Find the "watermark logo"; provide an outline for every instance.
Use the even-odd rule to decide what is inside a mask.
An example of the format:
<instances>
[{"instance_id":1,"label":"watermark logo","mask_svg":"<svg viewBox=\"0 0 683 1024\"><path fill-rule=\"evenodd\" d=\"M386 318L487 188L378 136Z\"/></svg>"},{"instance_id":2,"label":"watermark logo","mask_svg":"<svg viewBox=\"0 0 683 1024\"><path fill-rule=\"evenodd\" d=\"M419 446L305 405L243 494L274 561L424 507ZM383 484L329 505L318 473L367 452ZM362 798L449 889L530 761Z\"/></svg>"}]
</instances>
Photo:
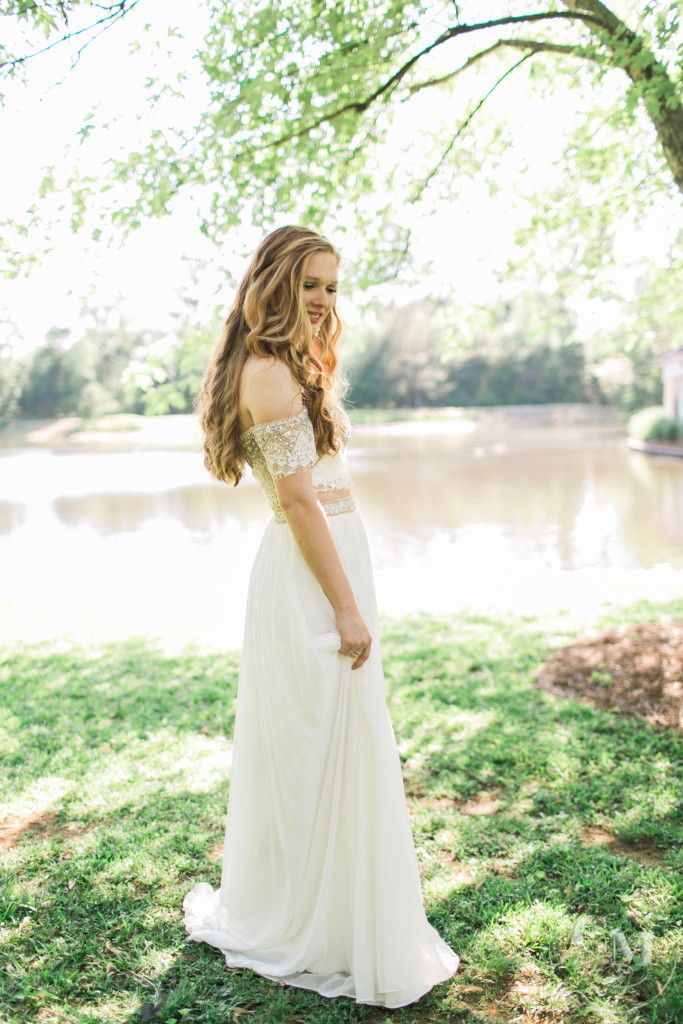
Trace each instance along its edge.
<instances>
[{"instance_id":1,"label":"watermark logo","mask_svg":"<svg viewBox=\"0 0 683 1024\"><path fill-rule=\"evenodd\" d=\"M613 949L613 958L616 959L618 949L626 962L630 964L634 959L635 954L622 930L618 928L612 928L608 930L612 939ZM652 961L652 945L654 936L651 931L646 930L639 933L633 946L640 949L639 964L643 966L649 966ZM587 915L582 915L577 920L572 931L571 944L576 947L585 948L584 932L589 922L594 923ZM600 921L606 930L608 926L606 919L602 917Z\"/></svg>"}]
</instances>

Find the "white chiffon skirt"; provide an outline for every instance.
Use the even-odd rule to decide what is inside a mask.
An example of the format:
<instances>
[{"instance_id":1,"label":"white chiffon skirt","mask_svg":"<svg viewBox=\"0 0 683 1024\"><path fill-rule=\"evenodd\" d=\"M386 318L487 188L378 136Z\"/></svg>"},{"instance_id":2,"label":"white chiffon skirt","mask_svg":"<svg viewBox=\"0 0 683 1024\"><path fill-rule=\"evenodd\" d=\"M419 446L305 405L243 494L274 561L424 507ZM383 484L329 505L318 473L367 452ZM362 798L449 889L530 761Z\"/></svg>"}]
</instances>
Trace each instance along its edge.
<instances>
[{"instance_id":1,"label":"white chiffon skirt","mask_svg":"<svg viewBox=\"0 0 683 1024\"><path fill-rule=\"evenodd\" d=\"M190 938L219 948L230 967L249 968L266 977L332 997L349 996L358 1002L394 1007L410 1004L457 971L459 959L426 920L396 744L386 705L374 587L366 535L357 511L328 517L333 537L362 615L373 637L372 655L360 669L351 671L352 659L338 654L339 643L332 607L298 549L287 525L271 520L264 535L251 575L239 684L221 889L199 882L184 899L185 922Z\"/></svg>"}]
</instances>

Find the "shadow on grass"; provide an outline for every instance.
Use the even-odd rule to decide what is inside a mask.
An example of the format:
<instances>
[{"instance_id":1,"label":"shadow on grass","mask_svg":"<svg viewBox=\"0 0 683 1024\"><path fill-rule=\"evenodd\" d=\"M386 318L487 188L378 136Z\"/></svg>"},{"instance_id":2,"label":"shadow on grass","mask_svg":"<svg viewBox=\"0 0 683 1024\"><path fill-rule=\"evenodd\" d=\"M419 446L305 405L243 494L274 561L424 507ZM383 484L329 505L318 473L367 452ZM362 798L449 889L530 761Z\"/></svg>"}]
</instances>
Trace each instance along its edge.
<instances>
[{"instance_id":1,"label":"shadow on grass","mask_svg":"<svg viewBox=\"0 0 683 1024\"><path fill-rule=\"evenodd\" d=\"M238 656L206 654L194 649L172 658L142 640L85 651L69 648L7 651L0 674L8 715L2 736L6 822L15 826L0 860L2 947L8 967L0 979L0 1007L15 1021L51 1019L83 1024L153 1021L340 1024L353 1021L540 1020L683 1021L683 988L671 969L681 954L681 770L683 747L680 737L533 689L530 676L551 642L532 620L464 616L418 616L384 624L383 650L392 718L397 732L430 920L463 958L459 975L412 1007L390 1012L274 985L247 972L227 970L218 951L186 941L181 919L182 896L197 880L219 882ZM636 852L645 840L658 856L641 864ZM617 929L634 955L627 961L614 944ZM620 845L590 839L615 836Z\"/></svg>"}]
</instances>

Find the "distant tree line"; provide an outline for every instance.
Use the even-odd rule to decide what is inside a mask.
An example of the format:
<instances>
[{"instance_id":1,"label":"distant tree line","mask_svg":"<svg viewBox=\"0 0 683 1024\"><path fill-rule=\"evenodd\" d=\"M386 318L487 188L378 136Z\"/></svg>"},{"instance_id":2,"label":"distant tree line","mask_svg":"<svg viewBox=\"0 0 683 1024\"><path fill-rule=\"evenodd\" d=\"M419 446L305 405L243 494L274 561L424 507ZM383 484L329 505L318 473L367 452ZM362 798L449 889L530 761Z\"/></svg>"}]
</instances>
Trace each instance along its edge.
<instances>
[{"instance_id":1,"label":"distant tree line","mask_svg":"<svg viewBox=\"0 0 683 1024\"><path fill-rule=\"evenodd\" d=\"M386 310L375 325L358 336L346 374L349 385L348 400L359 407L478 406L523 404L572 403L611 404L626 412L661 402L661 382L656 356L672 348L676 332L669 321L661 331L644 330L637 315L626 325L617 323L612 333L604 332L589 343L577 340L575 319L560 297L531 292L514 302L502 302L467 316L443 304L419 302L400 309Z\"/></svg>"},{"instance_id":2,"label":"distant tree line","mask_svg":"<svg viewBox=\"0 0 683 1024\"><path fill-rule=\"evenodd\" d=\"M402 308L385 308L370 327L345 333L341 349L342 365L349 384L348 400L358 407L469 406L579 402L616 405L627 412L660 402L661 383L655 357L680 344L683 314L660 300L658 320L646 295L633 307L629 320L593 338L589 347L577 339L574 318L560 297L530 292L513 302L499 303L466 315L444 303L421 301ZM174 339L151 331L133 331L123 325L110 329L103 315L74 342L68 331L53 329L42 344L21 361L0 350L0 421L77 416L90 420L116 411L150 415L190 412L218 331L184 323Z\"/></svg>"},{"instance_id":3,"label":"distant tree line","mask_svg":"<svg viewBox=\"0 0 683 1024\"><path fill-rule=\"evenodd\" d=\"M604 403L606 399L595 379L587 374L584 347L574 342L558 350L544 344L528 354L491 357L477 355L443 365L421 365L414 376L381 371L383 366L391 367L393 353L390 345L374 351L355 368L350 378L352 402L359 406L481 406L575 402L584 403Z\"/></svg>"},{"instance_id":4,"label":"distant tree line","mask_svg":"<svg viewBox=\"0 0 683 1024\"><path fill-rule=\"evenodd\" d=\"M170 344L156 332L134 332L122 326L114 330L99 326L86 330L79 340L70 344L69 332L52 330L45 342L23 360L13 359L0 351L0 423L20 418L38 419L74 416L90 419L117 412L151 415L190 412L214 343L213 331L189 326Z\"/></svg>"}]
</instances>

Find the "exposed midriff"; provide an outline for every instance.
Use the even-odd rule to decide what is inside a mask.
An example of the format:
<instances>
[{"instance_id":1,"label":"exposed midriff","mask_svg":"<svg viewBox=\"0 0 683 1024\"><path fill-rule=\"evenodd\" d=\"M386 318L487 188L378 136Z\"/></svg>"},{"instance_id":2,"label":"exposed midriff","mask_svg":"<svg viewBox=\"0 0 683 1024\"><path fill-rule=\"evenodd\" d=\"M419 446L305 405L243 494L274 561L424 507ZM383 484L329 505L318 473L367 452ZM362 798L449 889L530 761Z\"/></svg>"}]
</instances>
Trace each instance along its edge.
<instances>
[{"instance_id":1,"label":"exposed midriff","mask_svg":"<svg viewBox=\"0 0 683 1024\"><path fill-rule=\"evenodd\" d=\"M316 492L317 499L323 504L345 498L350 497L351 493L350 489L337 489L321 492Z\"/></svg>"}]
</instances>

